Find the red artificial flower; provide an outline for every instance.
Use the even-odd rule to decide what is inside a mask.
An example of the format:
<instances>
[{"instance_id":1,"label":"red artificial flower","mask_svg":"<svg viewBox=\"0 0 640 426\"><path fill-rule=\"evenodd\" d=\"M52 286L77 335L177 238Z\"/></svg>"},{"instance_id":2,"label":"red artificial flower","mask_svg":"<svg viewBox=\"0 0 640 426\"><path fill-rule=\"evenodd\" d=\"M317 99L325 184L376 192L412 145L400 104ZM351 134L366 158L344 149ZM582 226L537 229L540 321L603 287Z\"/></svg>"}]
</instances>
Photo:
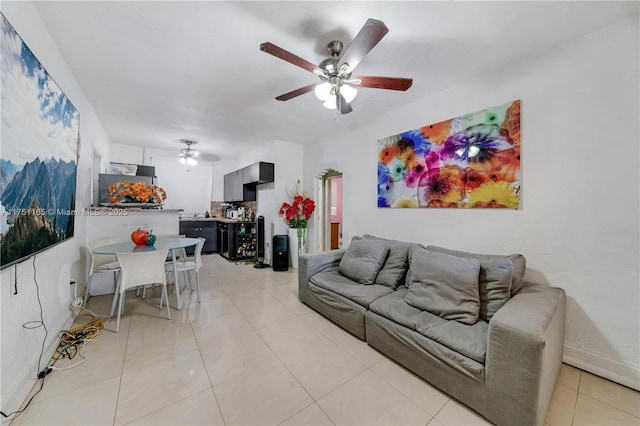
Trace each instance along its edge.
<instances>
[{"instance_id":1,"label":"red artificial flower","mask_svg":"<svg viewBox=\"0 0 640 426\"><path fill-rule=\"evenodd\" d=\"M279 215L284 216L290 228L307 228L307 222L311 217L315 209L315 202L307 196L300 192L299 183L298 181L298 189L295 193L290 194L291 204L284 202L279 211Z\"/></svg>"}]
</instances>

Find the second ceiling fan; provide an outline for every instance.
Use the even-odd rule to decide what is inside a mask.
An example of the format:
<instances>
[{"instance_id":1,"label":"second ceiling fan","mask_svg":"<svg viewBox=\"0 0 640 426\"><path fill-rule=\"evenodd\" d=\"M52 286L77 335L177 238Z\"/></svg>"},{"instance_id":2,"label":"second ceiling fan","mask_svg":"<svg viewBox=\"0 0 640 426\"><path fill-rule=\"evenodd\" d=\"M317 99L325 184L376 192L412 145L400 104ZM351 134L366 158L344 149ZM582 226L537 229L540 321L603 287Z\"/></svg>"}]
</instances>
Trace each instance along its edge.
<instances>
[{"instance_id":1,"label":"second ceiling fan","mask_svg":"<svg viewBox=\"0 0 640 426\"><path fill-rule=\"evenodd\" d=\"M280 101L285 101L314 90L317 97L324 102L324 106L330 109L337 109L342 115L351 112L352 108L350 104L357 92L354 86L381 89L405 91L412 85L412 79L406 78L371 76L351 76L354 69L388 32L386 25L381 21L369 18L352 42L342 54L343 46L342 42L336 40L329 43L327 47L331 56L323 61L317 66L294 54L269 42L260 44L260 50L277 57L315 74L323 81L319 84L311 84L276 97Z\"/></svg>"}]
</instances>

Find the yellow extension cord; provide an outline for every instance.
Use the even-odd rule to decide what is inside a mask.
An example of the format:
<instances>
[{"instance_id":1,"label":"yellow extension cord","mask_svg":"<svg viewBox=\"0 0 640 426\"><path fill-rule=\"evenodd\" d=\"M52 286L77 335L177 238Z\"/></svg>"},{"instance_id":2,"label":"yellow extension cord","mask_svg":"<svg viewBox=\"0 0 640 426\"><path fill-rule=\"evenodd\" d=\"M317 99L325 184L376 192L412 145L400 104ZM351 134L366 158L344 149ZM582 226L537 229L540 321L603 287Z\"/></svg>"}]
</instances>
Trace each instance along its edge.
<instances>
[{"instance_id":1,"label":"yellow extension cord","mask_svg":"<svg viewBox=\"0 0 640 426\"><path fill-rule=\"evenodd\" d=\"M60 332L60 343L53 357L54 361L66 357L72 358L74 356L68 356L68 348L73 346L80 345L84 346L85 343L94 339L98 334L104 330L105 318L103 317L98 317L89 311L81 308L85 312L89 313L94 319L84 324Z\"/></svg>"}]
</instances>

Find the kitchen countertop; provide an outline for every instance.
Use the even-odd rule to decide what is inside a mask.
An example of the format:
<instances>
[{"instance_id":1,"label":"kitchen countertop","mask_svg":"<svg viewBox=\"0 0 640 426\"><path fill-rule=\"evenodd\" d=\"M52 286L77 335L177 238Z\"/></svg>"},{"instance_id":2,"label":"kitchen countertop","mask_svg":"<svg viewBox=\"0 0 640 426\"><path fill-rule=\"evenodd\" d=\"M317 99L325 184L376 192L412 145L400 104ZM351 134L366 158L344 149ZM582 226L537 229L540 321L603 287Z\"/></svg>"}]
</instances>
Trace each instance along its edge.
<instances>
[{"instance_id":1,"label":"kitchen countertop","mask_svg":"<svg viewBox=\"0 0 640 426\"><path fill-rule=\"evenodd\" d=\"M231 219L219 217L217 218L215 218L215 220L220 222L227 223L253 223L256 221L251 221L236 219Z\"/></svg>"},{"instance_id":2,"label":"kitchen countertop","mask_svg":"<svg viewBox=\"0 0 640 426\"><path fill-rule=\"evenodd\" d=\"M109 207L101 206L99 207L87 207L83 209L85 215L96 216L125 216L130 213L160 214L165 213L178 213L184 211L181 209L147 208L133 207ZM126 211L126 215L122 213Z\"/></svg>"},{"instance_id":3,"label":"kitchen countertop","mask_svg":"<svg viewBox=\"0 0 640 426\"><path fill-rule=\"evenodd\" d=\"M180 218L181 221L215 221L225 223L254 223L254 221L249 221L237 219L230 219L222 217L212 217L208 218L200 217L196 218L190 217Z\"/></svg>"}]
</instances>

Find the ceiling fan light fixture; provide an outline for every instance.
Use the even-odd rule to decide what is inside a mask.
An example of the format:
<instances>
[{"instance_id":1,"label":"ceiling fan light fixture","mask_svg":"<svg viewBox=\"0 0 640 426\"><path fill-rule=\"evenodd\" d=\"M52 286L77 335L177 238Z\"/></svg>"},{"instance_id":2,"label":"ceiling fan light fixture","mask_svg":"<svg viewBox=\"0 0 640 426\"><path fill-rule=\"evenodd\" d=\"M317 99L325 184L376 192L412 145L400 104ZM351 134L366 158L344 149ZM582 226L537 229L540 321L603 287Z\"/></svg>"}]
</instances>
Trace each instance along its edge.
<instances>
[{"instance_id":1,"label":"ceiling fan light fixture","mask_svg":"<svg viewBox=\"0 0 640 426\"><path fill-rule=\"evenodd\" d=\"M180 154L189 157L193 157L195 158L199 156L200 154L200 152L196 150L190 149L192 148L188 148L186 149L182 149Z\"/></svg>"},{"instance_id":2,"label":"ceiling fan light fixture","mask_svg":"<svg viewBox=\"0 0 640 426\"><path fill-rule=\"evenodd\" d=\"M177 160L183 165L187 165L191 166L197 164L196 158L200 155L200 152L195 150L191 149L191 145L197 143L197 141L195 141L184 139L179 140L188 146L186 149L181 149L180 154L180 158Z\"/></svg>"},{"instance_id":3,"label":"ceiling fan light fixture","mask_svg":"<svg viewBox=\"0 0 640 426\"><path fill-rule=\"evenodd\" d=\"M323 106L328 109L332 110L337 108L337 96L335 95L328 95L327 99L324 101Z\"/></svg>"},{"instance_id":4,"label":"ceiling fan light fixture","mask_svg":"<svg viewBox=\"0 0 640 426\"><path fill-rule=\"evenodd\" d=\"M344 98L347 103L351 103L355 98L356 97L358 92L357 89L351 86L345 84L341 86L340 91Z\"/></svg>"},{"instance_id":5,"label":"ceiling fan light fixture","mask_svg":"<svg viewBox=\"0 0 640 426\"><path fill-rule=\"evenodd\" d=\"M332 85L328 82L324 82L315 86L314 92L317 98L322 101L326 101L329 98L332 87Z\"/></svg>"},{"instance_id":6,"label":"ceiling fan light fixture","mask_svg":"<svg viewBox=\"0 0 640 426\"><path fill-rule=\"evenodd\" d=\"M390 31L382 21L369 18L343 53L343 42L335 40L328 43L327 48L331 57L326 58L316 65L288 51L269 42L260 44L260 50L273 56L314 74L320 77L323 82L319 84L310 84L276 97L277 101L286 101L309 92L313 91L326 108L335 109L339 106L340 114L347 114L353 111L350 104L356 96L357 90L352 86L346 87L345 84L351 84L360 87L380 89L406 91L412 84L412 79L406 78L371 76L358 76L351 79L352 74L357 66L382 39Z\"/></svg>"}]
</instances>

